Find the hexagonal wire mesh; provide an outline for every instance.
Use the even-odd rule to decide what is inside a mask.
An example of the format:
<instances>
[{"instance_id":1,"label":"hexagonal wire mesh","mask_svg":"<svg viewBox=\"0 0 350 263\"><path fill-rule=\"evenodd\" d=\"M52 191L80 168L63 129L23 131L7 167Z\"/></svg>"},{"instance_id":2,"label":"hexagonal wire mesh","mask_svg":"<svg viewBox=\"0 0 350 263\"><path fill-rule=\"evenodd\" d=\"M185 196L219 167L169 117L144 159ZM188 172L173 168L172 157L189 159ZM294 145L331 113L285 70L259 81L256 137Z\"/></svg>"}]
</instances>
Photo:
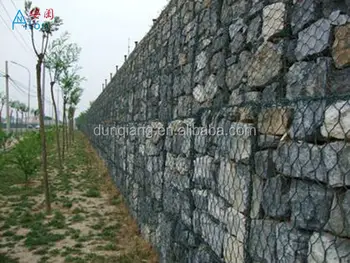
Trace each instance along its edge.
<instances>
[{"instance_id":1,"label":"hexagonal wire mesh","mask_svg":"<svg viewBox=\"0 0 350 263\"><path fill-rule=\"evenodd\" d=\"M116 184L125 197L131 212L137 220L142 233L159 251L161 262L350 262L350 66L350 1L307 0L272 2L263 1L227 0L185 1L173 0L168 6L113 79L90 108L85 119L78 120L78 126L89 138L105 161Z\"/></svg>"}]
</instances>

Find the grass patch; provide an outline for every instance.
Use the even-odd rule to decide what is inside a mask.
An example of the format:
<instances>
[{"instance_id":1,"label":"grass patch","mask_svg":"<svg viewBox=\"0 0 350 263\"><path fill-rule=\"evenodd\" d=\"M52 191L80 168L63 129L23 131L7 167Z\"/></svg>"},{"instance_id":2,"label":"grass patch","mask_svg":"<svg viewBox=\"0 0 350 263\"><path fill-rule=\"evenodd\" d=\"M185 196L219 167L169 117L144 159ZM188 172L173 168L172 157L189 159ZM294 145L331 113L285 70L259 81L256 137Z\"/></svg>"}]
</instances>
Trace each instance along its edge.
<instances>
[{"instance_id":1,"label":"grass patch","mask_svg":"<svg viewBox=\"0 0 350 263\"><path fill-rule=\"evenodd\" d=\"M76 214L72 217L71 221L72 219L72 222L77 223L77 222L81 222L85 220L85 216L79 213L80 214Z\"/></svg>"},{"instance_id":2,"label":"grass patch","mask_svg":"<svg viewBox=\"0 0 350 263\"><path fill-rule=\"evenodd\" d=\"M89 188L86 192L84 196L92 198L96 198L101 196L100 193L100 191L95 187L91 187L93 188Z\"/></svg>"}]
</instances>

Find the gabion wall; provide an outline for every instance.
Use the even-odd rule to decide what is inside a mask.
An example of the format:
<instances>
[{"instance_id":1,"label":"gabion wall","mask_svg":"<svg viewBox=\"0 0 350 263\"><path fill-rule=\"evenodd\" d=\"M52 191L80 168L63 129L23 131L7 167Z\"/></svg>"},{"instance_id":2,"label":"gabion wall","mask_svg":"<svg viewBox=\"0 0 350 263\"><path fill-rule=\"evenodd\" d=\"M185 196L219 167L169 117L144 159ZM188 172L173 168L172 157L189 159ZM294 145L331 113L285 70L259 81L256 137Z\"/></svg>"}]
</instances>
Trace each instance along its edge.
<instances>
[{"instance_id":1,"label":"gabion wall","mask_svg":"<svg viewBox=\"0 0 350 263\"><path fill-rule=\"evenodd\" d=\"M162 262L192 262L197 263L232 262L350 262L350 28L350 0L286 0L282 1L244 0L172 0L147 34L88 111L87 121L79 124L79 128L86 134L107 164L115 183L127 200L131 212L137 220L143 235L157 248ZM112 127L129 131L133 128L147 127L151 134L112 134ZM160 135L161 128L171 132ZM214 129L215 133L202 131Z\"/></svg>"}]
</instances>

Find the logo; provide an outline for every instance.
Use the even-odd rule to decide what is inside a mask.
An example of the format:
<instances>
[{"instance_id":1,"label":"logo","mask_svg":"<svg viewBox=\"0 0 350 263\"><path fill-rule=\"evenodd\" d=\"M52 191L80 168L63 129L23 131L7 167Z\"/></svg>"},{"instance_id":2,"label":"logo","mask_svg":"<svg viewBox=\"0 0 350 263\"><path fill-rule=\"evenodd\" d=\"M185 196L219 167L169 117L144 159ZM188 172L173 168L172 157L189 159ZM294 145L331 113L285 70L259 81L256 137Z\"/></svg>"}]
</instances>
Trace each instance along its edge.
<instances>
[{"instance_id":1,"label":"logo","mask_svg":"<svg viewBox=\"0 0 350 263\"><path fill-rule=\"evenodd\" d=\"M29 13L29 16L31 20L33 23L33 28L37 30L40 30L41 26L41 24L39 21L40 14L40 10L38 7L34 7ZM15 25L22 25L26 30L28 27L27 21L23 14L21 10L18 10L12 22L12 30L14 30ZM53 20L54 18L54 11L51 7L44 12L44 17L46 20Z\"/></svg>"}]
</instances>

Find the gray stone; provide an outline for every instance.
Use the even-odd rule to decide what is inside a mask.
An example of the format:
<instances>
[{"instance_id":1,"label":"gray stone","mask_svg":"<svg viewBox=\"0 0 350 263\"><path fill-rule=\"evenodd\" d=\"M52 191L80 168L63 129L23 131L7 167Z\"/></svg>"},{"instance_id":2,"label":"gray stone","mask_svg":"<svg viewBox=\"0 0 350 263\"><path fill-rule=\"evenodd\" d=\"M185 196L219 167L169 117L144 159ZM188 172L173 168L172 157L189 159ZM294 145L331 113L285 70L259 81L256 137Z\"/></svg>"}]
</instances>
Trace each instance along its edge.
<instances>
[{"instance_id":1,"label":"gray stone","mask_svg":"<svg viewBox=\"0 0 350 263\"><path fill-rule=\"evenodd\" d=\"M230 137L230 142L229 155L232 160L237 161L247 159L251 156L252 150L252 144L253 144L252 140L253 138L256 134L256 130L254 126L250 124L239 123L237 122L233 122L230 127L229 133Z\"/></svg>"},{"instance_id":2,"label":"gray stone","mask_svg":"<svg viewBox=\"0 0 350 263\"><path fill-rule=\"evenodd\" d=\"M206 66L208 62L208 58L205 51L201 52L196 58L196 71L198 71L202 69Z\"/></svg>"},{"instance_id":3,"label":"gray stone","mask_svg":"<svg viewBox=\"0 0 350 263\"><path fill-rule=\"evenodd\" d=\"M291 138L303 139L308 138L314 139L319 133L320 126L322 125L324 117L323 117L326 106L326 100L319 100L317 101L300 101L296 103L296 107L294 109L293 121L291 126L290 133Z\"/></svg>"},{"instance_id":4,"label":"gray stone","mask_svg":"<svg viewBox=\"0 0 350 263\"><path fill-rule=\"evenodd\" d=\"M195 151L199 152L200 153L205 154L206 152L207 147L208 137L207 135L203 135L199 134L200 135L195 136L195 146L194 144Z\"/></svg>"},{"instance_id":5,"label":"gray stone","mask_svg":"<svg viewBox=\"0 0 350 263\"><path fill-rule=\"evenodd\" d=\"M308 263L314 263L325 262L329 263L350 262L350 243L349 239L345 239L336 237L327 233L322 233L314 232L310 239L309 244L308 259Z\"/></svg>"},{"instance_id":6,"label":"gray stone","mask_svg":"<svg viewBox=\"0 0 350 263\"><path fill-rule=\"evenodd\" d=\"M149 140L146 140L145 150L147 155L150 156L154 156L159 155L162 149L164 144L161 142L159 142L156 144L153 143L152 140L148 139Z\"/></svg>"},{"instance_id":7,"label":"gray stone","mask_svg":"<svg viewBox=\"0 0 350 263\"><path fill-rule=\"evenodd\" d=\"M188 262L197 263L211 263L215 262L212 254L209 247L202 245L197 249L195 250L193 255L190 261Z\"/></svg>"},{"instance_id":8,"label":"gray stone","mask_svg":"<svg viewBox=\"0 0 350 263\"><path fill-rule=\"evenodd\" d=\"M258 16L254 18L249 25L247 33L247 43L255 43L258 39L261 33L262 20L260 16Z\"/></svg>"},{"instance_id":9,"label":"gray stone","mask_svg":"<svg viewBox=\"0 0 350 263\"><path fill-rule=\"evenodd\" d=\"M223 246L224 232L222 228L211 220L209 216L204 213L200 215L200 223L202 232L202 236L204 240L208 243L217 256L221 257L222 250Z\"/></svg>"},{"instance_id":10,"label":"gray stone","mask_svg":"<svg viewBox=\"0 0 350 263\"><path fill-rule=\"evenodd\" d=\"M262 205L265 215L276 218L287 218L290 214L290 205L289 190L290 184L289 180L281 176L277 176L279 177L267 178L263 191L263 196Z\"/></svg>"},{"instance_id":11,"label":"gray stone","mask_svg":"<svg viewBox=\"0 0 350 263\"><path fill-rule=\"evenodd\" d=\"M312 230L319 230L323 229L329 218L331 205L333 198L333 190L324 187L320 185L314 184L308 182L293 180L291 186L290 192L291 208L291 220L294 225L298 228Z\"/></svg>"},{"instance_id":12,"label":"gray stone","mask_svg":"<svg viewBox=\"0 0 350 263\"><path fill-rule=\"evenodd\" d=\"M332 25L338 25L336 26L347 24L345 23L350 22L350 16L343 14L341 14L341 10L335 10L330 14L329 19L330 20Z\"/></svg>"},{"instance_id":13,"label":"gray stone","mask_svg":"<svg viewBox=\"0 0 350 263\"><path fill-rule=\"evenodd\" d=\"M263 150L265 151L260 151L255 153L255 173L259 176L265 179L273 177L276 175L275 170L275 165L273 161L273 154L272 150Z\"/></svg>"},{"instance_id":14,"label":"gray stone","mask_svg":"<svg viewBox=\"0 0 350 263\"><path fill-rule=\"evenodd\" d=\"M240 54L239 59L239 63L235 64L234 64L227 69L226 76L226 83L229 89L232 90L241 83L243 77L249 69L251 57L251 53L247 52L248 51L244 51Z\"/></svg>"},{"instance_id":15,"label":"gray stone","mask_svg":"<svg viewBox=\"0 0 350 263\"><path fill-rule=\"evenodd\" d=\"M208 197L208 206L207 210L209 214L218 220L222 221L225 216L227 208L223 199L209 192Z\"/></svg>"},{"instance_id":16,"label":"gray stone","mask_svg":"<svg viewBox=\"0 0 350 263\"><path fill-rule=\"evenodd\" d=\"M280 144L274 155L274 161L276 165L276 170L282 174L285 175L297 178L309 178L309 179L326 183L328 182L327 177L327 171L326 167L324 163L321 147L303 142L286 142Z\"/></svg>"},{"instance_id":17,"label":"gray stone","mask_svg":"<svg viewBox=\"0 0 350 263\"><path fill-rule=\"evenodd\" d=\"M302 263L307 262L308 250L308 244L311 234L306 233L298 230L292 225L288 223L279 223L276 227L276 231L277 243L276 247L277 253L277 262L286 263L291 263L289 262L298 263Z\"/></svg>"},{"instance_id":18,"label":"gray stone","mask_svg":"<svg viewBox=\"0 0 350 263\"><path fill-rule=\"evenodd\" d=\"M329 20L325 19L320 19L307 28L302 31L298 33L298 43L295 52L297 60L301 60L308 56L320 53L327 49L330 45L331 24Z\"/></svg>"},{"instance_id":19,"label":"gray stone","mask_svg":"<svg viewBox=\"0 0 350 263\"><path fill-rule=\"evenodd\" d=\"M318 58L316 63L312 62L297 62L291 67L286 75L286 80L287 84L286 91L286 98L292 100L300 97L313 96L325 96L327 89L327 82L328 74L330 67L330 62L329 58Z\"/></svg>"},{"instance_id":20,"label":"gray stone","mask_svg":"<svg viewBox=\"0 0 350 263\"><path fill-rule=\"evenodd\" d=\"M263 103L268 103L275 102L278 100L276 99L282 96L280 96L281 92L281 88L279 83L275 82L276 83L272 83L272 84L265 87L262 92L262 96L261 98Z\"/></svg>"},{"instance_id":21,"label":"gray stone","mask_svg":"<svg viewBox=\"0 0 350 263\"><path fill-rule=\"evenodd\" d=\"M184 175L188 173L190 171L191 161L190 159L178 156L176 160L176 169L179 173L180 175Z\"/></svg>"},{"instance_id":22,"label":"gray stone","mask_svg":"<svg viewBox=\"0 0 350 263\"><path fill-rule=\"evenodd\" d=\"M244 34L247 30L247 26L244 22L242 18L237 19L234 23L230 25L229 30L229 34L231 39L234 39L235 37L239 32Z\"/></svg>"},{"instance_id":23,"label":"gray stone","mask_svg":"<svg viewBox=\"0 0 350 263\"><path fill-rule=\"evenodd\" d=\"M249 246L250 250L249 253L252 258L254 262L266 262L277 263L276 258L276 228L277 222L270 220L252 220L251 224Z\"/></svg>"},{"instance_id":24,"label":"gray stone","mask_svg":"<svg viewBox=\"0 0 350 263\"><path fill-rule=\"evenodd\" d=\"M328 175L328 182L330 186L335 187L341 187L350 186L350 144L343 142L339 141L337 142L329 143L322 149L322 153L324 158L324 163L326 167Z\"/></svg>"},{"instance_id":25,"label":"gray stone","mask_svg":"<svg viewBox=\"0 0 350 263\"><path fill-rule=\"evenodd\" d=\"M199 190L195 189L191 191L192 193L193 198L194 202L196 208L207 211L206 210L208 209L208 196L209 192L206 190Z\"/></svg>"},{"instance_id":26,"label":"gray stone","mask_svg":"<svg viewBox=\"0 0 350 263\"><path fill-rule=\"evenodd\" d=\"M278 2L280 3L276 3L266 6L263 10L263 18L262 35L266 42L269 38L281 32L284 28L286 24L285 22L286 18L286 7L284 3Z\"/></svg>"},{"instance_id":27,"label":"gray stone","mask_svg":"<svg viewBox=\"0 0 350 263\"><path fill-rule=\"evenodd\" d=\"M233 207L240 212L245 213L247 212L248 206L249 188L251 180L250 175L249 166L238 163L234 163L227 160L223 160L220 164L219 174L218 179L218 186L219 194L229 202Z\"/></svg>"},{"instance_id":28,"label":"gray stone","mask_svg":"<svg viewBox=\"0 0 350 263\"><path fill-rule=\"evenodd\" d=\"M331 209L330 217L325 229L330 232L337 236L350 238L350 190L347 191L335 194L334 197Z\"/></svg>"},{"instance_id":29,"label":"gray stone","mask_svg":"<svg viewBox=\"0 0 350 263\"><path fill-rule=\"evenodd\" d=\"M344 138L350 139L350 101L339 101L329 106L325 112L324 122L321 128L321 134L326 138L330 137L340 139L346 139Z\"/></svg>"},{"instance_id":30,"label":"gray stone","mask_svg":"<svg viewBox=\"0 0 350 263\"><path fill-rule=\"evenodd\" d=\"M262 46L259 47L256 53L253 57L252 63L249 66L247 74L248 74L248 86L252 87L257 86L263 86L265 85L279 75L280 71L282 68L282 52L278 46L273 44L269 42L265 42Z\"/></svg>"},{"instance_id":31,"label":"gray stone","mask_svg":"<svg viewBox=\"0 0 350 263\"><path fill-rule=\"evenodd\" d=\"M205 156L203 157L199 157L195 159L194 164L194 172L193 181L198 185L202 187L212 188L214 186L213 175L214 171L213 158L209 156Z\"/></svg>"},{"instance_id":32,"label":"gray stone","mask_svg":"<svg viewBox=\"0 0 350 263\"><path fill-rule=\"evenodd\" d=\"M332 95L338 95L345 94L345 95L349 94L350 90L350 68L344 68L346 69L338 70L332 70L329 79L329 88L328 92Z\"/></svg>"},{"instance_id":33,"label":"gray stone","mask_svg":"<svg viewBox=\"0 0 350 263\"><path fill-rule=\"evenodd\" d=\"M237 239L238 241L243 243L247 235L246 226L247 217L238 211L233 208L227 208L225 212L226 212L225 215L221 219L226 225L229 233Z\"/></svg>"},{"instance_id":34,"label":"gray stone","mask_svg":"<svg viewBox=\"0 0 350 263\"><path fill-rule=\"evenodd\" d=\"M243 243L239 242L236 237L231 236L230 234L226 233L224 238L223 251L223 256L226 263L239 263L244 262L244 247Z\"/></svg>"},{"instance_id":35,"label":"gray stone","mask_svg":"<svg viewBox=\"0 0 350 263\"><path fill-rule=\"evenodd\" d=\"M316 20L318 15L317 10L317 1L315 0L305 0L303 1L294 1L297 3L294 3L291 18L291 23L293 35L297 33L307 25Z\"/></svg>"}]
</instances>

